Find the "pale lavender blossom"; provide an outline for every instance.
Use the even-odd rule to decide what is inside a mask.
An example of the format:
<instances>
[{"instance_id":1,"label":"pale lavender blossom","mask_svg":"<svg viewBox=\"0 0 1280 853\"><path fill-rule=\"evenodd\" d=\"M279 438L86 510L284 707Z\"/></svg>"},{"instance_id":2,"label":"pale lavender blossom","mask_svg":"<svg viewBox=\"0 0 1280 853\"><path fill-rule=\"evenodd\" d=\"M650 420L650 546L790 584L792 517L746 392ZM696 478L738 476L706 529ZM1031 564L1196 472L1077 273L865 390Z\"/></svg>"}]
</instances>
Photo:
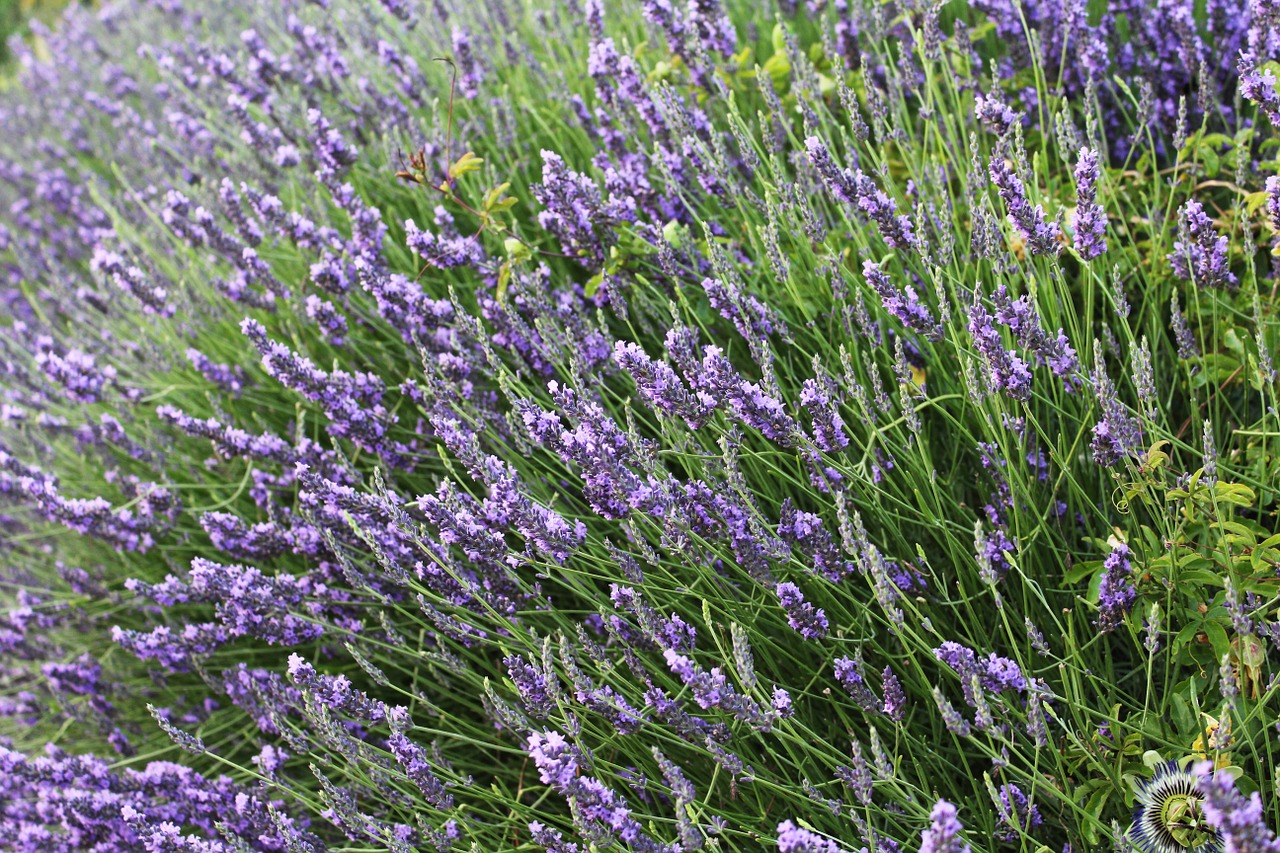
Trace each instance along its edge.
<instances>
[{"instance_id":1,"label":"pale lavender blossom","mask_svg":"<svg viewBox=\"0 0 1280 853\"><path fill-rule=\"evenodd\" d=\"M1075 228L1075 246L1078 253L1088 262L1106 252L1107 245L1105 236L1107 221L1105 212L1097 202L1097 184L1099 176L1099 154L1097 150L1085 147L1080 149L1078 161L1075 170L1077 201Z\"/></svg>"},{"instance_id":2,"label":"pale lavender blossom","mask_svg":"<svg viewBox=\"0 0 1280 853\"><path fill-rule=\"evenodd\" d=\"M1099 606L1098 627L1102 633L1112 632L1122 624L1131 610L1137 597L1133 582L1129 548L1120 542L1113 545L1104 563L1103 574L1099 587Z\"/></svg>"},{"instance_id":3,"label":"pale lavender blossom","mask_svg":"<svg viewBox=\"0 0 1280 853\"><path fill-rule=\"evenodd\" d=\"M1233 289L1237 283L1237 277L1229 270L1228 247L1228 238L1217 234L1212 222L1199 202L1191 199L1180 209L1178 219L1178 239L1168 257L1176 275L1191 282L1198 287L1222 287Z\"/></svg>"},{"instance_id":4,"label":"pale lavender blossom","mask_svg":"<svg viewBox=\"0 0 1280 853\"><path fill-rule=\"evenodd\" d=\"M1121 402L1114 386L1107 374L1101 344L1095 340L1095 366L1093 378L1095 394L1101 410L1101 415L1093 428L1092 450L1094 461L1105 467L1111 467L1136 453L1142 443L1142 431L1140 423Z\"/></svg>"},{"instance_id":5,"label":"pale lavender blossom","mask_svg":"<svg viewBox=\"0 0 1280 853\"><path fill-rule=\"evenodd\" d=\"M970 848L960 835L963 827L958 819L955 807L945 800L939 800L934 806L931 812L931 826L923 831L919 853L969 853Z\"/></svg>"},{"instance_id":6,"label":"pale lavender blossom","mask_svg":"<svg viewBox=\"0 0 1280 853\"><path fill-rule=\"evenodd\" d=\"M1057 224L1048 220L1041 204L1032 206L1028 199L1025 187L1008 161L998 154L990 160L990 176L1004 202L1010 218L1025 241L1031 254L1055 256L1063 249L1060 240L1061 229Z\"/></svg>"},{"instance_id":7,"label":"pale lavender blossom","mask_svg":"<svg viewBox=\"0 0 1280 853\"><path fill-rule=\"evenodd\" d=\"M933 340L942 340L942 327L933 317L928 308L921 301L914 287L908 283L901 289L897 288L880 266L868 259L863 265L864 275L867 281L880 297L885 310L900 320L906 327L926 336Z\"/></svg>"},{"instance_id":8,"label":"pale lavender blossom","mask_svg":"<svg viewBox=\"0 0 1280 853\"><path fill-rule=\"evenodd\" d=\"M886 244L892 248L913 248L917 241L911 221L907 216L897 214L894 201L860 170L841 169L836 165L824 143L818 137L808 137L804 142L810 161L833 196L844 203L856 206L866 217L876 223Z\"/></svg>"},{"instance_id":9,"label":"pale lavender blossom","mask_svg":"<svg viewBox=\"0 0 1280 853\"><path fill-rule=\"evenodd\" d=\"M1276 75L1270 71L1259 71L1256 58L1252 53L1242 52L1239 58L1238 65L1240 92L1244 97L1254 102L1257 106L1268 118L1274 127L1280 127L1280 95L1276 90Z\"/></svg>"},{"instance_id":10,"label":"pale lavender blossom","mask_svg":"<svg viewBox=\"0 0 1280 853\"><path fill-rule=\"evenodd\" d=\"M1199 780L1199 789L1203 795L1202 807L1209 824L1219 835L1228 853L1280 853L1280 841L1267 825L1262 800L1256 791L1246 798L1236 787L1232 774L1225 772L1216 772L1211 761L1200 761L1191 768Z\"/></svg>"},{"instance_id":11,"label":"pale lavender blossom","mask_svg":"<svg viewBox=\"0 0 1280 853\"><path fill-rule=\"evenodd\" d=\"M780 853L847 853L838 844L811 831L803 828L788 820L779 824L777 828L777 848Z\"/></svg>"},{"instance_id":12,"label":"pale lavender blossom","mask_svg":"<svg viewBox=\"0 0 1280 853\"><path fill-rule=\"evenodd\" d=\"M827 619L823 610L815 608L812 603L806 602L801 591L794 583L785 582L777 584L776 591L780 603L788 618L788 625L808 640L820 639L826 636L829 628Z\"/></svg>"}]
</instances>

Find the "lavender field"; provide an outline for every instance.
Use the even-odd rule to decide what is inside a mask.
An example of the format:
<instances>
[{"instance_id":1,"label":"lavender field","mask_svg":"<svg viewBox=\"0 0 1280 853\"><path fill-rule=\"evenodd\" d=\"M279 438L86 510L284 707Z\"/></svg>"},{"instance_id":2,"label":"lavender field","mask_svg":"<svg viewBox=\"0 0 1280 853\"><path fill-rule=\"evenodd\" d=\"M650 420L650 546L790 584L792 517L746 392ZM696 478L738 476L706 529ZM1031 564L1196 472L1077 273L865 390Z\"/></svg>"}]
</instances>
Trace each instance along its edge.
<instances>
[{"instance_id":1,"label":"lavender field","mask_svg":"<svg viewBox=\"0 0 1280 853\"><path fill-rule=\"evenodd\" d=\"M0 851L596 853L777 850L781 853L1280 853L1280 374L1280 3L1275 0L315 0L106 0L13 35L0 75Z\"/></svg>"}]
</instances>

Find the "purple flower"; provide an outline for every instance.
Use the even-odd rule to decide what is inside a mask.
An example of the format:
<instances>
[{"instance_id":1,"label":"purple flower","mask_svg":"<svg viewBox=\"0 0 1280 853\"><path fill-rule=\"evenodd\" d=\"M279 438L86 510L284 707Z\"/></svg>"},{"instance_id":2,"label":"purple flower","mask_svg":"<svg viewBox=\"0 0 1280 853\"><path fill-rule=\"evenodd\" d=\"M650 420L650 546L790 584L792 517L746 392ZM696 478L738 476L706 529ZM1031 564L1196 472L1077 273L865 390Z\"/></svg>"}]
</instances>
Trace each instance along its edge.
<instances>
[{"instance_id":1,"label":"purple flower","mask_svg":"<svg viewBox=\"0 0 1280 853\"><path fill-rule=\"evenodd\" d=\"M68 350L65 354L59 354L52 349L52 342L48 340L48 345L41 348L35 355L36 363L47 376L63 388L70 399L83 403L99 402L107 388L115 382L116 369L109 365L101 367L97 365L95 356L77 349Z\"/></svg>"},{"instance_id":2,"label":"purple flower","mask_svg":"<svg viewBox=\"0 0 1280 853\"><path fill-rule=\"evenodd\" d=\"M1099 174L1099 155L1096 149L1081 147L1075 171L1077 202L1075 229L1075 248L1085 261L1094 259L1104 253L1107 248L1105 236L1107 221L1105 212L1096 200Z\"/></svg>"},{"instance_id":3,"label":"purple flower","mask_svg":"<svg viewBox=\"0 0 1280 853\"><path fill-rule=\"evenodd\" d=\"M791 445L799 433L799 427L781 400L764 390L760 384L749 382L741 378L720 347L708 344L705 348L700 371L690 375L686 369L686 378L696 392L705 392L711 399L726 402L735 417L748 426L759 430L763 435L784 445Z\"/></svg>"},{"instance_id":4,"label":"purple flower","mask_svg":"<svg viewBox=\"0 0 1280 853\"><path fill-rule=\"evenodd\" d=\"M1022 833L1028 833L1042 824L1043 820L1037 806L1031 802L1024 792L1014 784L1004 784L998 789L999 799L997 804L1001 819L1001 825L997 830L997 837L1006 842L1015 843Z\"/></svg>"},{"instance_id":5,"label":"purple flower","mask_svg":"<svg viewBox=\"0 0 1280 853\"><path fill-rule=\"evenodd\" d=\"M325 171L329 175L336 175L343 172L358 160L358 151L347 142L339 131L333 127L319 109L309 108L306 114L308 123L311 127L312 150Z\"/></svg>"},{"instance_id":6,"label":"purple flower","mask_svg":"<svg viewBox=\"0 0 1280 853\"><path fill-rule=\"evenodd\" d=\"M379 315L393 328L398 331L405 342L420 344L432 350L441 350L440 358L453 357L447 352L456 333L449 323L454 317L454 307L447 299L434 299L428 296L421 285L403 275L384 273L360 260L354 267L362 288L374 297ZM458 238L452 242L461 242L468 248L456 250L472 253L466 262L478 262L482 255L476 241ZM406 230L411 233L410 223L406 222Z\"/></svg>"},{"instance_id":7,"label":"purple flower","mask_svg":"<svg viewBox=\"0 0 1280 853\"><path fill-rule=\"evenodd\" d=\"M772 693L772 706L775 712L782 718L788 718L794 716L794 711L790 694L782 688L774 686Z\"/></svg>"},{"instance_id":8,"label":"purple flower","mask_svg":"<svg viewBox=\"0 0 1280 853\"><path fill-rule=\"evenodd\" d=\"M868 686L863 673L864 666L860 653L853 658L841 657L834 660L834 673L836 678L858 705L870 712L882 708L882 703L877 699Z\"/></svg>"},{"instance_id":9,"label":"purple flower","mask_svg":"<svg viewBox=\"0 0 1280 853\"><path fill-rule=\"evenodd\" d=\"M1119 399L1114 386L1107 375L1100 344L1095 340L1095 355L1094 388L1102 413L1098 422L1094 425L1091 446L1094 460L1105 467L1110 467L1135 453L1141 447L1142 433L1140 424Z\"/></svg>"},{"instance_id":10,"label":"purple flower","mask_svg":"<svg viewBox=\"0 0 1280 853\"><path fill-rule=\"evenodd\" d=\"M335 437L348 437L358 446L370 452L383 453L397 459L404 448L387 439L386 434L396 416L390 413L382 403L384 386L380 378L370 373L348 373L338 370L328 373L320 370L308 359L293 352L283 345L270 339L263 325L247 317L240 326L261 354L263 365L270 375L310 400L319 403L330 420L329 433Z\"/></svg>"},{"instance_id":11,"label":"purple flower","mask_svg":"<svg viewBox=\"0 0 1280 853\"><path fill-rule=\"evenodd\" d=\"M680 654L670 647L663 651L668 667L691 691L695 702L703 709L719 708L763 731L770 730L777 717L776 712L764 710L752 697L739 694L729 682L720 666L707 670L696 665L690 657Z\"/></svg>"},{"instance_id":12,"label":"purple flower","mask_svg":"<svg viewBox=\"0 0 1280 853\"><path fill-rule=\"evenodd\" d=\"M314 321L325 339L334 346L340 346L344 343L348 328L346 317L332 301L322 299L315 294L309 294L305 300L304 304L306 316Z\"/></svg>"},{"instance_id":13,"label":"purple flower","mask_svg":"<svg viewBox=\"0 0 1280 853\"><path fill-rule=\"evenodd\" d=\"M748 341L763 340L781 329L781 321L770 307L753 295L746 293L740 285L731 279L708 278L703 279L701 286L707 294L710 303L724 318L733 322L741 335Z\"/></svg>"},{"instance_id":14,"label":"purple flower","mask_svg":"<svg viewBox=\"0 0 1280 853\"><path fill-rule=\"evenodd\" d=\"M829 453L834 453L849 445L849 440L836 398L838 391L835 385L823 375L817 378L804 380L800 396L800 402L811 415L813 439L819 450Z\"/></svg>"},{"instance_id":15,"label":"purple flower","mask_svg":"<svg viewBox=\"0 0 1280 853\"><path fill-rule=\"evenodd\" d=\"M1178 230L1179 238L1174 245L1174 251L1168 255L1176 275L1191 282L1198 287L1219 287L1234 288L1238 278L1230 272L1228 256L1228 237L1217 235L1212 221L1205 213L1201 204L1191 199L1181 208L1178 218Z\"/></svg>"},{"instance_id":16,"label":"purple flower","mask_svg":"<svg viewBox=\"0 0 1280 853\"><path fill-rule=\"evenodd\" d=\"M737 39L734 29L721 0L689 0L687 8L686 25L692 28L707 50L728 57L736 53Z\"/></svg>"},{"instance_id":17,"label":"purple flower","mask_svg":"<svg viewBox=\"0 0 1280 853\"><path fill-rule=\"evenodd\" d=\"M777 828L777 848L780 853L847 853L836 842L818 835L813 832L795 825L792 821L788 820L779 824Z\"/></svg>"},{"instance_id":18,"label":"purple flower","mask_svg":"<svg viewBox=\"0 0 1280 853\"><path fill-rule=\"evenodd\" d=\"M5 803L6 829L19 850L187 850L223 853L232 847L203 839L221 839L223 828L231 837L253 840L241 849L315 851L321 849L319 840L305 830L306 822L289 816L279 802L265 802L254 789L242 787L225 778L208 777L174 763L159 761L120 770L109 762L91 755L71 755L50 743L43 756L30 757L0 746L0 799Z\"/></svg>"},{"instance_id":19,"label":"purple flower","mask_svg":"<svg viewBox=\"0 0 1280 853\"><path fill-rule=\"evenodd\" d=\"M631 376L641 397L655 409L665 414L683 418L692 430L701 427L715 410L717 402L706 392L691 392L668 363L650 358L639 344L616 341L613 356L616 363Z\"/></svg>"},{"instance_id":20,"label":"purple flower","mask_svg":"<svg viewBox=\"0 0 1280 853\"><path fill-rule=\"evenodd\" d=\"M905 714L906 702L906 697L898 679L890 667L886 666L882 674L884 699L883 704L883 713L896 722L901 722Z\"/></svg>"},{"instance_id":21,"label":"purple flower","mask_svg":"<svg viewBox=\"0 0 1280 853\"><path fill-rule=\"evenodd\" d=\"M484 258L483 250L476 236L465 237L454 234L437 235L421 229L411 220L405 220L404 224L407 246L430 266L439 269L448 269L461 266L479 264Z\"/></svg>"},{"instance_id":22,"label":"purple flower","mask_svg":"<svg viewBox=\"0 0 1280 853\"><path fill-rule=\"evenodd\" d=\"M836 767L836 775L855 795L863 805L870 805L873 792L874 781L870 769L864 756L861 743L855 739L851 747L852 761L850 766L840 765Z\"/></svg>"},{"instance_id":23,"label":"purple flower","mask_svg":"<svg viewBox=\"0 0 1280 853\"><path fill-rule=\"evenodd\" d=\"M1055 336L1051 336L1043 330L1038 312L1026 294L1015 299L1010 299L1005 285L1001 283L992 296L996 309L996 318L1010 329L1021 346L1035 353L1038 359L1049 366L1055 375L1069 379L1079 368L1077 356L1064 331L1060 328Z\"/></svg>"},{"instance_id":24,"label":"purple flower","mask_svg":"<svg viewBox=\"0 0 1280 853\"><path fill-rule=\"evenodd\" d=\"M0 446L0 493L8 492L31 500L44 516L80 534L102 539L122 551L147 551L155 542L153 534L176 518L181 506L171 492L155 484L134 482L129 489L134 500L133 509L116 509L104 498L66 498L59 489L57 479L37 469L24 465Z\"/></svg>"},{"instance_id":25,"label":"purple flower","mask_svg":"<svg viewBox=\"0 0 1280 853\"><path fill-rule=\"evenodd\" d=\"M516 655L505 657L503 662L521 697L522 703L527 713L536 718L544 719L555 709L555 700L552 690L549 689L548 674L544 674L540 669L527 663L523 657ZM550 678L556 677L551 673Z\"/></svg>"},{"instance_id":26,"label":"purple flower","mask_svg":"<svg viewBox=\"0 0 1280 853\"><path fill-rule=\"evenodd\" d=\"M1254 792L1246 798L1236 787L1231 773L1215 772L1212 761L1201 761L1190 768L1199 780L1198 788L1203 797L1201 805L1210 826L1216 830L1227 853L1280 853L1280 842L1266 823L1262 801L1258 793Z\"/></svg>"},{"instance_id":27,"label":"purple flower","mask_svg":"<svg viewBox=\"0 0 1280 853\"><path fill-rule=\"evenodd\" d=\"M636 510L649 510L663 505L667 499L667 484L655 474L643 473L652 469L644 445L632 439L598 403L584 401L573 390L553 381L548 386L554 399L571 422L569 428L562 425L559 412L549 412L529 401L519 401L517 410L532 437L557 451L563 459L577 464L581 469L584 482L584 495L596 512L606 518L622 518Z\"/></svg>"},{"instance_id":28,"label":"purple flower","mask_svg":"<svg viewBox=\"0 0 1280 853\"><path fill-rule=\"evenodd\" d=\"M289 654L287 669L289 676L297 686L306 701L329 712L342 714L360 721L377 723L403 714L381 701L354 687L350 679L344 675L319 674L312 665L304 660L299 654Z\"/></svg>"},{"instance_id":29,"label":"purple flower","mask_svg":"<svg viewBox=\"0 0 1280 853\"><path fill-rule=\"evenodd\" d=\"M990 162L990 176L1004 202L1010 218L1026 242L1031 254L1056 256L1062 249L1059 225L1048 221L1041 205L1031 206L1024 187L1010 163L998 153Z\"/></svg>"},{"instance_id":30,"label":"purple flower","mask_svg":"<svg viewBox=\"0 0 1280 853\"><path fill-rule=\"evenodd\" d=\"M480 87L484 79L484 74L471 49L469 32L464 28L455 26L452 31L452 43L455 61L459 71L458 81L462 95L469 100L475 99L479 94Z\"/></svg>"},{"instance_id":31,"label":"purple flower","mask_svg":"<svg viewBox=\"0 0 1280 853\"><path fill-rule=\"evenodd\" d=\"M1129 548L1121 543L1115 543L1104 562L1104 571L1099 587L1098 614L1098 628L1103 633L1112 632L1122 624L1135 603L1137 592L1133 584Z\"/></svg>"},{"instance_id":32,"label":"purple flower","mask_svg":"<svg viewBox=\"0 0 1280 853\"><path fill-rule=\"evenodd\" d=\"M974 706L977 700L970 683L972 676L977 676L980 686L985 690L997 693L1006 690L1013 690L1020 693L1027 689L1027 681L1017 663L1010 659L991 653L984 659L978 658L972 650L956 642L947 641L933 651L937 659L951 668L960 676L967 704Z\"/></svg>"},{"instance_id":33,"label":"purple flower","mask_svg":"<svg viewBox=\"0 0 1280 853\"><path fill-rule=\"evenodd\" d=\"M1259 71L1253 54L1249 52L1242 52L1238 62L1239 84L1241 94L1255 103L1258 107L1269 119L1274 127L1280 127L1280 96L1276 90L1276 75L1270 71Z\"/></svg>"},{"instance_id":34,"label":"purple flower","mask_svg":"<svg viewBox=\"0 0 1280 853\"><path fill-rule=\"evenodd\" d=\"M448 810L453 807L454 799L446 786L434 772L423 748L409 739L404 733L396 731L392 734L388 741L388 747L408 777L422 793L430 805L441 810Z\"/></svg>"},{"instance_id":35,"label":"purple flower","mask_svg":"<svg viewBox=\"0 0 1280 853\"><path fill-rule=\"evenodd\" d=\"M975 116L989 129L1000 137L1004 137L1017 122L1021 121L1021 116L1004 102L997 86L986 95L978 94L975 99Z\"/></svg>"},{"instance_id":36,"label":"purple flower","mask_svg":"<svg viewBox=\"0 0 1280 853\"><path fill-rule=\"evenodd\" d=\"M945 800L939 800L934 806L931 812L931 826L923 832L919 853L969 853L971 847L959 836L963 828L958 819L955 807Z\"/></svg>"},{"instance_id":37,"label":"purple flower","mask_svg":"<svg viewBox=\"0 0 1280 853\"><path fill-rule=\"evenodd\" d=\"M780 603L787 615L789 626L807 640L820 639L828 634L828 621L823 610L814 608L812 604L805 601L802 592L794 583L784 582L777 585L776 590Z\"/></svg>"},{"instance_id":38,"label":"purple flower","mask_svg":"<svg viewBox=\"0 0 1280 853\"><path fill-rule=\"evenodd\" d=\"M886 244L892 248L912 248L917 244L911 220L906 215L897 215L894 201L876 186L873 181L859 170L841 169L836 165L824 143L819 138L811 136L804 141L810 161L833 196L844 203L854 205L869 219L876 223Z\"/></svg>"},{"instance_id":39,"label":"purple flower","mask_svg":"<svg viewBox=\"0 0 1280 853\"><path fill-rule=\"evenodd\" d=\"M1199 350L1194 336L1180 307L1176 290L1171 299L1171 323L1174 333L1178 356L1182 359L1191 359L1199 356Z\"/></svg>"},{"instance_id":40,"label":"purple flower","mask_svg":"<svg viewBox=\"0 0 1280 853\"><path fill-rule=\"evenodd\" d=\"M186 352L186 356L192 365L204 378L234 395L238 395L243 388L245 380L243 369L237 365L223 364L214 362L198 350L190 347Z\"/></svg>"},{"instance_id":41,"label":"purple flower","mask_svg":"<svg viewBox=\"0 0 1280 853\"><path fill-rule=\"evenodd\" d=\"M543 161L542 181L533 187L534 196L545 209L538 216L539 225L559 238L563 251L593 271L599 271L605 264L619 226L636 219L635 199L611 199L606 202L596 183L587 176L570 170L560 156L544 149L541 153Z\"/></svg>"},{"instance_id":42,"label":"purple flower","mask_svg":"<svg viewBox=\"0 0 1280 853\"><path fill-rule=\"evenodd\" d=\"M992 389L1005 391L1014 400L1026 400L1030 397L1031 373L1026 363L1014 352L1005 348L1003 340L995 326L994 319L982 303L980 291L975 288L974 299L970 307L968 328L987 371L988 384Z\"/></svg>"},{"instance_id":43,"label":"purple flower","mask_svg":"<svg viewBox=\"0 0 1280 853\"><path fill-rule=\"evenodd\" d=\"M574 802L574 821L586 837L594 839L601 845L622 843L638 850L657 851L661 849L654 840L647 836L624 799L597 779L582 773L582 753L558 732L532 732L528 738L526 748L538 769L541 780Z\"/></svg>"},{"instance_id":44,"label":"purple flower","mask_svg":"<svg viewBox=\"0 0 1280 853\"><path fill-rule=\"evenodd\" d=\"M926 306L922 304L914 287L908 284L900 291L893 284L880 266L867 259L863 265L863 271L867 281L880 297L885 310L900 320L906 327L926 336L933 340L942 340L942 326L936 322Z\"/></svg>"}]
</instances>

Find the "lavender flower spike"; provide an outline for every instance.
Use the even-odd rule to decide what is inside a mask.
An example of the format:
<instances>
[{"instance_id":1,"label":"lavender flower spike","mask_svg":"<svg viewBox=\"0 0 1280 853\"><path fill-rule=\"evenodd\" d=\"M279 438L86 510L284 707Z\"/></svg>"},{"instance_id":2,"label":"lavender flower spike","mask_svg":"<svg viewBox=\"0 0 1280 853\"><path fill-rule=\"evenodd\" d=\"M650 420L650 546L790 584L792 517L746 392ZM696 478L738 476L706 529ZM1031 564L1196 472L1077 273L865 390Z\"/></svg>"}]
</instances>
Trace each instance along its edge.
<instances>
[{"instance_id":1,"label":"lavender flower spike","mask_svg":"<svg viewBox=\"0 0 1280 853\"><path fill-rule=\"evenodd\" d=\"M980 291L975 290L968 327L973 339L975 347L981 355L986 368L989 386L993 389L1004 390L1011 398L1021 401L1029 400L1031 392L1031 372L1027 364L1014 352L1005 348L1000 334L995 327L995 320L982 303Z\"/></svg>"},{"instance_id":2,"label":"lavender flower spike","mask_svg":"<svg viewBox=\"0 0 1280 853\"><path fill-rule=\"evenodd\" d=\"M1111 632L1121 625L1132 608L1137 596L1137 592L1133 585L1131 564L1129 559L1130 549L1122 543L1115 543L1104 563L1104 573L1099 588L1099 607L1098 628L1103 633Z\"/></svg>"},{"instance_id":3,"label":"lavender flower spike","mask_svg":"<svg viewBox=\"0 0 1280 853\"><path fill-rule=\"evenodd\" d=\"M1280 232L1280 176L1269 176L1265 185L1267 196L1265 205L1268 218L1272 228L1275 232Z\"/></svg>"},{"instance_id":4,"label":"lavender flower spike","mask_svg":"<svg viewBox=\"0 0 1280 853\"><path fill-rule=\"evenodd\" d=\"M1055 223L1048 221L1041 205L1031 206L1024 187L1009 162L998 155L992 159L990 165L990 176L1000 195L1016 228L1025 240L1031 254L1056 256L1061 250L1060 227Z\"/></svg>"},{"instance_id":5,"label":"lavender flower spike","mask_svg":"<svg viewBox=\"0 0 1280 853\"><path fill-rule=\"evenodd\" d=\"M1200 355L1196 340L1180 307L1176 289L1171 298L1171 323L1174 333L1177 346L1177 353L1180 359L1192 359Z\"/></svg>"},{"instance_id":6,"label":"lavender flower spike","mask_svg":"<svg viewBox=\"0 0 1280 853\"><path fill-rule=\"evenodd\" d=\"M1094 381L1095 393L1102 411L1102 416L1093 428L1093 439L1091 443L1094 460L1105 467L1110 467L1136 451L1142 442L1141 426L1119 399L1115 388L1107 374L1099 342L1095 341L1095 360Z\"/></svg>"},{"instance_id":7,"label":"lavender flower spike","mask_svg":"<svg viewBox=\"0 0 1280 853\"><path fill-rule=\"evenodd\" d=\"M823 610L814 608L812 603L806 602L801 591L795 583L784 582L777 585L776 592L783 609L788 617L788 624L806 639L820 639L828 634L828 621Z\"/></svg>"},{"instance_id":8,"label":"lavender flower spike","mask_svg":"<svg viewBox=\"0 0 1280 853\"><path fill-rule=\"evenodd\" d=\"M1177 275L1192 282L1199 287L1223 287L1234 289L1238 279L1230 272L1228 257L1228 238L1217 234L1212 221L1205 213L1201 204L1194 200L1189 200L1180 211L1178 219L1179 238L1174 245L1174 250L1168 257Z\"/></svg>"},{"instance_id":9,"label":"lavender flower spike","mask_svg":"<svg viewBox=\"0 0 1280 853\"><path fill-rule=\"evenodd\" d=\"M829 151L819 138L812 136L804 140L809 159L832 194L840 201L856 206L865 215L876 223L886 244L892 248L915 248L917 240L910 219L903 215L897 215L894 201L876 186L874 182L860 170L840 169L833 160Z\"/></svg>"},{"instance_id":10,"label":"lavender flower spike","mask_svg":"<svg viewBox=\"0 0 1280 853\"><path fill-rule=\"evenodd\" d=\"M1273 126L1280 127L1280 95L1276 90L1276 75L1270 71L1260 72L1257 67L1256 59L1251 53L1242 52L1238 62L1239 82L1239 91L1246 98L1254 102L1270 120Z\"/></svg>"},{"instance_id":11,"label":"lavender flower spike","mask_svg":"<svg viewBox=\"0 0 1280 853\"><path fill-rule=\"evenodd\" d=\"M1254 792L1247 798L1237 790L1232 776L1224 772L1214 772L1212 761L1203 761L1195 764L1192 769L1200 781L1198 787L1203 796L1201 806L1210 826L1216 830L1227 850L1236 853L1280 853L1280 842L1266 824L1262 802L1258 793Z\"/></svg>"},{"instance_id":12,"label":"lavender flower spike","mask_svg":"<svg viewBox=\"0 0 1280 853\"><path fill-rule=\"evenodd\" d=\"M791 821L784 821L777 826L778 839L777 848L780 853L845 853L845 851L834 842L806 829L797 826Z\"/></svg>"},{"instance_id":13,"label":"lavender flower spike","mask_svg":"<svg viewBox=\"0 0 1280 853\"><path fill-rule=\"evenodd\" d=\"M958 819L955 807L945 800L939 800L931 810L932 825L922 833L922 841L919 849L920 853L969 853L970 847L960 836L962 826Z\"/></svg>"},{"instance_id":14,"label":"lavender flower spike","mask_svg":"<svg viewBox=\"0 0 1280 853\"><path fill-rule=\"evenodd\" d=\"M1107 249L1105 234L1107 221L1105 212L1096 200L1099 174L1099 152L1082 146L1074 173L1077 192L1077 204L1075 228L1075 242L1076 250L1084 260L1089 261L1103 254Z\"/></svg>"},{"instance_id":15,"label":"lavender flower spike","mask_svg":"<svg viewBox=\"0 0 1280 853\"><path fill-rule=\"evenodd\" d=\"M901 321L906 327L926 336L933 340L942 340L942 326L934 320L927 307L922 304L916 291L911 285L906 285L901 292L893 284L880 266L867 259L862 268L867 281L880 297L885 310Z\"/></svg>"}]
</instances>

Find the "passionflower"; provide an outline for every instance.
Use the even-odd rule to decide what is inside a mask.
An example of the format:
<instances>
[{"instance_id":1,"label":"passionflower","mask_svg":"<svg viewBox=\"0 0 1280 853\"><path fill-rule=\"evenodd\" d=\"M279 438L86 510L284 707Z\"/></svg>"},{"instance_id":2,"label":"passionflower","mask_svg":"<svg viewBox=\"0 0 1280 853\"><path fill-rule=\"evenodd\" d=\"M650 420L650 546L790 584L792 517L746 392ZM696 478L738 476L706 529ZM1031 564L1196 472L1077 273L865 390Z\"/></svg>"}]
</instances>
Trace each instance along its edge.
<instances>
[{"instance_id":1,"label":"passionflower","mask_svg":"<svg viewBox=\"0 0 1280 853\"><path fill-rule=\"evenodd\" d=\"M1154 776L1142 786L1138 793L1134 817L1128 836L1136 849L1149 853L1221 853L1223 847L1217 832L1207 823L1202 806L1204 798L1197 775L1173 760L1156 767Z\"/></svg>"}]
</instances>

